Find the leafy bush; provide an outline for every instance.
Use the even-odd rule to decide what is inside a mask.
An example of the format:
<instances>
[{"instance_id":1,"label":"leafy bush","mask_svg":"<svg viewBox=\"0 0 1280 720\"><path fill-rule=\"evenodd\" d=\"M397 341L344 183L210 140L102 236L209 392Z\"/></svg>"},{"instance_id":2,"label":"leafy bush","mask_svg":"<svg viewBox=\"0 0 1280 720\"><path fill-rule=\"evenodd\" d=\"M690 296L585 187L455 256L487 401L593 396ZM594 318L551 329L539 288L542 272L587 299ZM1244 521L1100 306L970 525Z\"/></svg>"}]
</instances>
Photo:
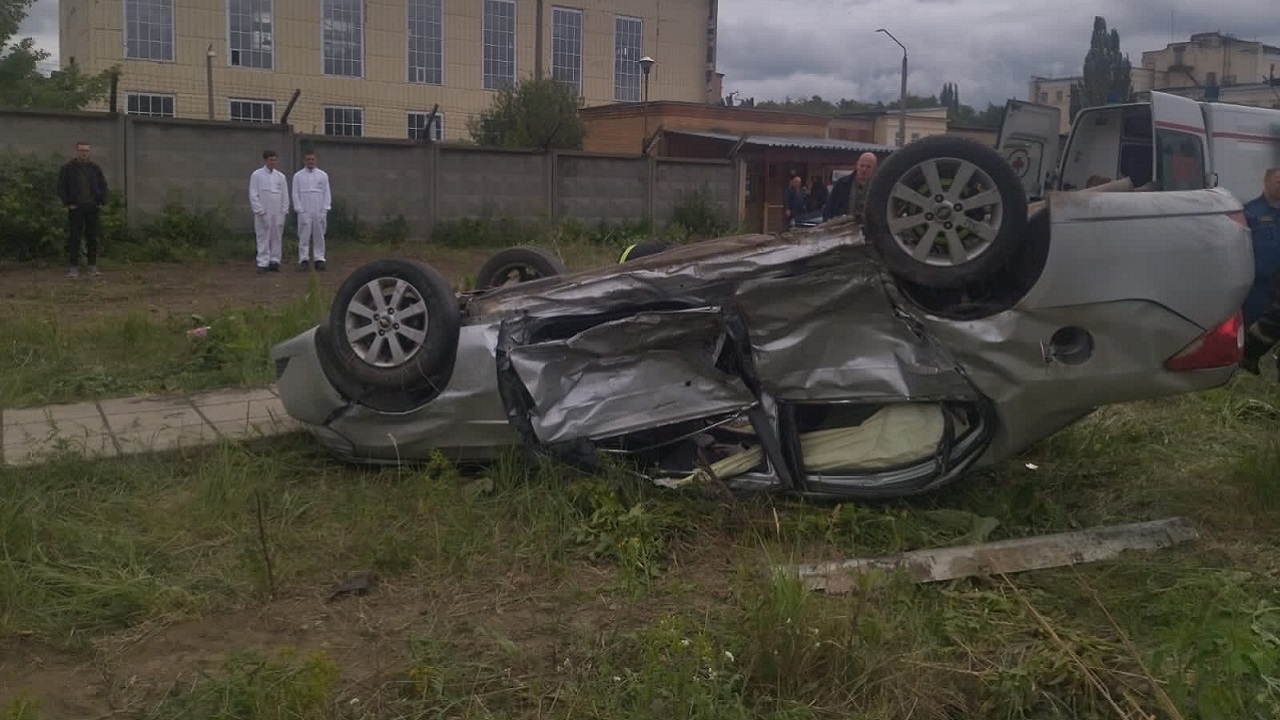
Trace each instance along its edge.
<instances>
[{"instance_id":1,"label":"leafy bush","mask_svg":"<svg viewBox=\"0 0 1280 720\"><path fill-rule=\"evenodd\" d=\"M67 213L57 196L56 189L58 171L64 160L56 156L43 156L32 153L0 154L0 257L22 261L61 258L64 252L67 234ZM128 241L123 205L113 192L101 216L100 252L105 256L115 244Z\"/></svg>"},{"instance_id":2,"label":"leafy bush","mask_svg":"<svg viewBox=\"0 0 1280 720\"><path fill-rule=\"evenodd\" d=\"M731 227L730 221L721 210L709 188L705 184L698 189L685 192L673 209L670 223L673 231L683 230L688 239L703 239L721 236L727 233Z\"/></svg>"},{"instance_id":3,"label":"leafy bush","mask_svg":"<svg viewBox=\"0 0 1280 720\"><path fill-rule=\"evenodd\" d=\"M572 218L557 223L541 220L524 220L508 217L497 218L467 218L437 221L430 237L432 243L449 247L509 247L519 245L544 245L553 240L560 242L583 242L603 246L614 246L649 238L652 233L652 225L647 220L611 223L606 221L590 224Z\"/></svg>"},{"instance_id":4,"label":"leafy bush","mask_svg":"<svg viewBox=\"0 0 1280 720\"><path fill-rule=\"evenodd\" d=\"M408 241L410 234L410 226L402 213L384 214L383 218L375 223L361 217L358 210L353 206L349 207L345 202L335 199L327 216L326 237L330 240L335 240L346 243L373 243L383 245L394 245Z\"/></svg>"}]
</instances>

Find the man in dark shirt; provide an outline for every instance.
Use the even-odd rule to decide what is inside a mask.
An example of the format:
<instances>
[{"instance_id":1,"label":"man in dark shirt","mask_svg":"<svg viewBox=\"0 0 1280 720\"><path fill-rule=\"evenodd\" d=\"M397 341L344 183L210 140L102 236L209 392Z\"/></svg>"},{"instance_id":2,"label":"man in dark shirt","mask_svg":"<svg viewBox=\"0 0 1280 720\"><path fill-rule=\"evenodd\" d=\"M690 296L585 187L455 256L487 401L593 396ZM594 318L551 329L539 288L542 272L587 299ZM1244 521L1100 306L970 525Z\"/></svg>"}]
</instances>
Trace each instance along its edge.
<instances>
[{"instance_id":1,"label":"man in dark shirt","mask_svg":"<svg viewBox=\"0 0 1280 720\"><path fill-rule=\"evenodd\" d=\"M806 198L803 187L802 178L798 175L792 175L785 191L784 204L784 214L786 218L788 230L794 228L798 218L805 210Z\"/></svg>"},{"instance_id":2,"label":"man in dark shirt","mask_svg":"<svg viewBox=\"0 0 1280 720\"><path fill-rule=\"evenodd\" d=\"M823 213L823 222L844 215L853 216L857 222L862 222L865 208L866 195L870 180L878 164L878 159L873 153L867 152L860 156L855 167L855 172L839 179L832 186Z\"/></svg>"},{"instance_id":3,"label":"man in dark shirt","mask_svg":"<svg viewBox=\"0 0 1280 720\"><path fill-rule=\"evenodd\" d=\"M68 211L68 237L66 247L69 268L67 277L78 278L81 243L82 237L86 246L88 266L87 270L90 275L98 275L97 260L100 224L100 207L106 203L108 188L104 173L98 165L90 160L91 146L86 142L77 142L76 147L76 158L65 164L60 170L57 183L57 191L61 201Z\"/></svg>"}]
</instances>

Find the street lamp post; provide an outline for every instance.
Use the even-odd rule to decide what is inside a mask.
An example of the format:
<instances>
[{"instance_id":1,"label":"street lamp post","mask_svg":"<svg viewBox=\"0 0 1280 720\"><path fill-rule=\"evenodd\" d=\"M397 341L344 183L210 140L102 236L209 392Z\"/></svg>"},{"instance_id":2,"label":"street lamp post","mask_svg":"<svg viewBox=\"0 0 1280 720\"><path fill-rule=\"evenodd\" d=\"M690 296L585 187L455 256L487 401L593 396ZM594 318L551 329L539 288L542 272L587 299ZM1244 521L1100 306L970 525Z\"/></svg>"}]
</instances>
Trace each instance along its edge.
<instances>
[{"instance_id":1,"label":"street lamp post","mask_svg":"<svg viewBox=\"0 0 1280 720\"><path fill-rule=\"evenodd\" d=\"M886 29L880 28L876 32L885 34L902 48L903 54L901 72L900 106L899 113L899 133L898 146L906 145L905 129L906 117L906 102L907 86L908 64L907 51L904 45L899 41Z\"/></svg>"},{"instance_id":2,"label":"street lamp post","mask_svg":"<svg viewBox=\"0 0 1280 720\"><path fill-rule=\"evenodd\" d=\"M642 155L648 155L648 125L649 103L649 79L652 68L656 61L653 58L646 55L638 61L642 71L644 80L643 91L644 136L642 139Z\"/></svg>"},{"instance_id":3,"label":"street lamp post","mask_svg":"<svg viewBox=\"0 0 1280 720\"><path fill-rule=\"evenodd\" d=\"M208 116L209 120L215 119L213 87L213 61L215 54L212 43L208 47L206 58L206 84L208 111Z\"/></svg>"}]
</instances>

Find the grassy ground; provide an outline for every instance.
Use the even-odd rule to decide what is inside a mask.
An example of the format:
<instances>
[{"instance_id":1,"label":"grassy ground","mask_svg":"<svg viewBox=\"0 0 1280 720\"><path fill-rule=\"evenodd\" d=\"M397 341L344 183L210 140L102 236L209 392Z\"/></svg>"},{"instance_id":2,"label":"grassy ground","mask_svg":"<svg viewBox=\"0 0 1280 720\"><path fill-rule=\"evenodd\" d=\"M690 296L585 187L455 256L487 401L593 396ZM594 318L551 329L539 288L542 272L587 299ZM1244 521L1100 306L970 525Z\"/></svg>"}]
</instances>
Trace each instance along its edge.
<instances>
[{"instance_id":1,"label":"grassy ground","mask_svg":"<svg viewBox=\"0 0 1280 720\"><path fill-rule=\"evenodd\" d=\"M729 499L695 489L673 494L617 475L591 478L503 463L484 474L463 477L445 463L378 471L347 468L318 455L305 437L214 448L177 457L91 463L69 456L40 468L0 470L0 648L0 718L90 717L110 711L136 718L700 717L857 718L1275 718L1280 710L1280 551L1279 391L1252 379L1206 395L1109 409L1064 432L1025 457L926 499L874 505L814 505L762 497ZM762 572L772 564L886 552L1160 517L1176 512L1194 519L1204 538L1191 546L1096 565L925 586L880 577L846 598L813 594ZM373 571L379 580L368 595L325 600L332 587L354 571Z\"/></svg>"},{"instance_id":2,"label":"grassy ground","mask_svg":"<svg viewBox=\"0 0 1280 720\"><path fill-rule=\"evenodd\" d=\"M706 490L663 491L618 472L595 478L508 462L466 475L444 462L375 471L336 464L299 435L172 456L91 462L69 455L35 468L0 468L0 720L56 718L389 720L393 718L1127 718L1280 718L1280 388L1273 379L1243 378L1216 392L1105 409L1019 458L936 494L908 502L818 505L764 497L729 498ZM176 375L173 387L256 380L256 359L274 334L289 334L324 310L326 291L302 275L278 278L297 299L266 313L238 309L233 295L214 313L239 341L206 365L164 313L68 312L42 334L11 312L0 325L0 347L30 360L17 364L21 382L1 378L5 400L82 397L88 389L54 384L97 363L104 378L125 378L111 392L153 387ZM1094 565L922 586L882 576L841 598L812 593L764 572L772 565L888 552L1170 516L1192 518L1203 537L1191 545ZM378 579L367 595L328 596L349 573L369 571Z\"/></svg>"},{"instance_id":3,"label":"grassy ground","mask_svg":"<svg viewBox=\"0 0 1280 720\"><path fill-rule=\"evenodd\" d=\"M15 264L0 265L0 366L0 407L23 407L149 392L179 392L231 386L263 385L273 380L268 348L322 320L339 283L359 264L381 257L414 257L430 262L458 287L469 287L483 262L496 248L465 249L419 244L398 245L333 248L327 273L297 273L287 266L281 274L256 275L252 261L191 264L141 263L107 266L103 279L66 280L60 267L41 268ZM605 264L617 259L617 244L549 240L543 244L558 251L572 271ZM208 340L193 344L185 334L189 328L212 325Z\"/></svg>"}]
</instances>

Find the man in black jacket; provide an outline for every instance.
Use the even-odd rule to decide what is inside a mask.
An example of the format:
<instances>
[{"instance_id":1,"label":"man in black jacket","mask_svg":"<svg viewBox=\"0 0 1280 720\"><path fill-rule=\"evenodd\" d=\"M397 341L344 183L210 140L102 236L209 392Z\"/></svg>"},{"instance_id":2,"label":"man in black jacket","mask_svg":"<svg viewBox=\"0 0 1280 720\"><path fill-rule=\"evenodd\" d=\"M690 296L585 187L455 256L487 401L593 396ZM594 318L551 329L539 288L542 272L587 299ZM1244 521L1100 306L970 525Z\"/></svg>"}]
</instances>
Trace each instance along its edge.
<instances>
[{"instance_id":1,"label":"man in black jacket","mask_svg":"<svg viewBox=\"0 0 1280 720\"><path fill-rule=\"evenodd\" d=\"M839 179L831 187L823 214L823 222L844 215L853 216L857 222L862 222L865 209L866 194L870 180L878 164L877 156L867 151L859 157L855 167L855 172Z\"/></svg>"},{"instance_id":2,"label":"man in black jacket","mask_svg":"<svg viewBox=\"0 0 1280 720\"><path fill-rule=\"evenodd\" d=\"M76 147L76 158L65 164L60 170L57 183L57 191L60 199L68 212L68 236L66 248L69 263L68 278L78 278L81 242L83 236L87 251L88 271L89 275L98 275L97 259L100 223L100 210L106 201L108 189L105 176L100 166L90 160L91 145L86 142L77 142Z\"/></svg>"}]
</instances>

